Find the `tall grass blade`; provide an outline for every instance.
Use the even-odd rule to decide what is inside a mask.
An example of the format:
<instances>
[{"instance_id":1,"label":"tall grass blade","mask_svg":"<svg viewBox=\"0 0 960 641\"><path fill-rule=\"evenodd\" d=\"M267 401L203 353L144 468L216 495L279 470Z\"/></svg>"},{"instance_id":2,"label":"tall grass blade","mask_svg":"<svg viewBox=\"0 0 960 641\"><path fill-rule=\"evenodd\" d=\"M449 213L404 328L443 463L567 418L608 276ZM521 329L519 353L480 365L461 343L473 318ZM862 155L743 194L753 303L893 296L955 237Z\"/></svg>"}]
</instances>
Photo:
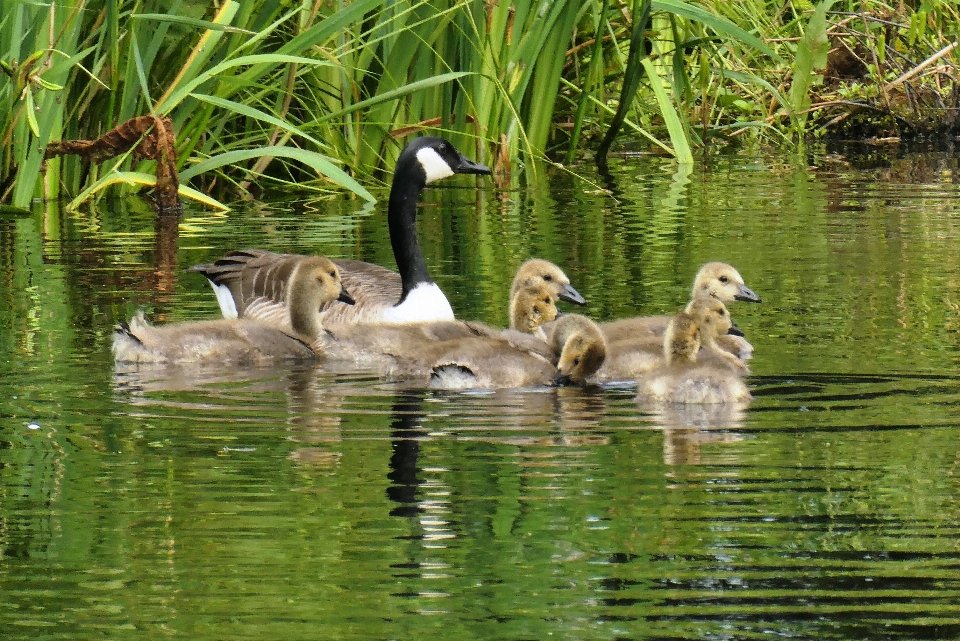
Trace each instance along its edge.
<instances>
[{"instance_id":1,"label":"tall grass blade","mask_svg":"<svg viewBox=\"0 0 960 641\"><path fill-rule=\"evenodd\" d=\"M338 167L326 156L307 150L283 146L268 146L258 148L233 151L227 152L207 159L181 172L179 177L185 181L203 173L221 167L264 156L284 157L299 161L336 183L348 189L365 200L372 202L377 201L369 192L351 177Z\"/></svg>"},{"instance_id":2,"label":"tall grass blade","mask_svg":"<svg viewBox=\"0 0 960 641\"><path fill-rule=\"evenodd\" d=\"M130 187L153 187L157 184L155 175L140 172L124 171L114 171L85 189L67 205L66 211L74 211L84 202L102 190L112 185L119 184ZM180 185L177 192L182 196L196 201L216 209L228 211L229 207L206 195L184 185Z\"/></svg>"},{"instance_id":3,"label":"tall grass blade","mask_svg":"<svg viewBox=\"0 0 960 641\"><path fill-rule=\"evenodd\" d=\"M653 0L653 9L665 11L675 15L687 18L703 24L721 36L729 37L739 41L781 63L783 59L759 38L730 21L720 16L713 14L698 6L677 0Z\"/></svg>"},{"instance_id":4,"label":"tall grass blade","mask_svg":"<svg viewBox=\"0 0 960 641\"><path fill-rule=\"evenodd\" d=\"M585 75L589 78L595 77L599 70L602 74L603 55L602 57L603 34L607 28L607 13L609 5L609 0L603 0L599 11L597 23L594 33L594 41L590 58L589 66ZM573 161L583 128L584 121L590 101L588 92L585 88L581 88L578 104L570 139L566 162L570 163Z\"/></svg>"},{"instance_id":5,"label":"tall grass blade","mask_svg":"<svg viewBox=\"0 0 960 641\"><path fill-rule=\"evenodd\" d=\"M822 81L822 77L816 71L825 67L830 46L827 30L826 13L835 0L823 0L815 9L806 27L803 37L797 45L796 58L793 67L792 82L789 93L789 100L794 112L797 116L796 120L797 134L802 135L807 117L806 111L810 105L809 89Z\"/></svg>"},{"instance_id":6,"label":"tall grass blade","mask_svg":"<svg viewBox=\"0 0 960 641\"><path fill-rule=\"evenodd\" d=\"M693 157L682 120L676 110L673 102L667 93L660 78L649 59L645 58L642 62L653 91L655 95L662 115L668 130L673 148L673 152L678 162L682 164L692 164Z\"/></svg>"},{"instance_id":7,"label":"tall grass blade","mask_svg":"<svg viewBox=\"0 0 960 641\"><path fill-rule=\"evenodd\" d=\"M628 61L618 108L604 138L601 142L596 155L596 162L602 168L606 168L606 156L613 141L617 136L639 86L645 67L641 62L646 56L644 41L644 35L650 20L652 5L651 0L642 0L642 4L635 2L634 7L634 17L635 21L631 36Z\"/></svg>"},{"instance_id":8,"label":"tall grass blade","mask_svg":"<svg viewBox=\"0 0 960 641\"><path fill-rule=\"evenodd\" d=\"M321 148L325 146L322 142L304 132L300 129L284 121L261 110L238 102L204 94L190 93L190 97L248 117L257 120L269 123L280 129L301 137Z\"/></svg>"}]
</instances>

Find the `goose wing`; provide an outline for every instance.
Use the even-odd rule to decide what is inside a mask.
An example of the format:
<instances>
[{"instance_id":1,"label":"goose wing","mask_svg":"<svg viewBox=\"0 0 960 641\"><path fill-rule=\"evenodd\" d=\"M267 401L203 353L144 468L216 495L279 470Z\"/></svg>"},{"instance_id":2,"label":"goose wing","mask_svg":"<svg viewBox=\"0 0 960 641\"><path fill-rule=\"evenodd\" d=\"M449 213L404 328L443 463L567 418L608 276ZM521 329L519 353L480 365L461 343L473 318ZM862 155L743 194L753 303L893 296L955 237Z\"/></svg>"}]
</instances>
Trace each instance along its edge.
<instances>
[{"instance_id":1,"label":"goose wing","mask_svg":"<svg viewBox=\"0 0 960 641\"><path fill-rule=\"evenodd\" d=\"M224 257L211 264L194 265L190 270L201 273L208 279L216 294L224 317L229 318L245 317L257 320L287 331L291 330L286 298L288 280L304 256L293 254L281 254L255 249L229 251Z\"/></svg>"},{"instance_id":2,"label":"goose wing","mask_svg":"<svg viewBox=\"0 0 960 641\"><path fill-rule=\"evenodd\" d=\"M355 306L343 305L333 301L320 308L323 323L350 323L379 321L384 310L398 304L402 294L402 283L398 273L375 264L354 260L338 259L333 261L339 267L343 285L355 300Z\"/></svg>"},{"instance_id":3,"label":"goose wing","mask_svg":"<svg viewBox=\"0 0 960 641\"><path fill-rule=\"evenodd\" d=\"M228 318L242 317L254 319L286 331L291 331L288 306L286 301L288 281L297 267L307 256L296 254L281 254L257 249L233 250L214 263L194 266L189 270L201 273L211 282L224 316ZM374 264L353 260L334 260L340 270L343 285L357 303L351 306L339 304L334 300L320 307L323 322L333 323L375 321L385 308L395 305L401 297L403 287L398 273Z\"/></svg>"}]
</instances>

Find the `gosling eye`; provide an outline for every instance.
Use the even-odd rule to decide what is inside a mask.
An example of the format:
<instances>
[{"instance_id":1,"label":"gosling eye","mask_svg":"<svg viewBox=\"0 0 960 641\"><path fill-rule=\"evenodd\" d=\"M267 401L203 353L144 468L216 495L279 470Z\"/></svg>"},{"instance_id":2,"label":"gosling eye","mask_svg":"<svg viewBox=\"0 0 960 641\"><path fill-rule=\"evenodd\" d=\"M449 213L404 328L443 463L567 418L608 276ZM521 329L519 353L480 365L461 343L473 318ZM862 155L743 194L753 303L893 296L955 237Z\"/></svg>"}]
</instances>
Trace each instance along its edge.
<instances>
[{"instance_id":1,"label":"gosling eye","mask_svg":"<svg viewBox=\"0 0 960 641\"><path fill-rule=\"evenodd\" d=\"M580 363L581 359L579 356L575 358L573 362L574 366L578 366Z\"/></svg>"},{"instance_id":2,"label":"gosling eye","mask_svg":"<svg viewBox=\"0 0 960 641\"><path fill-rule=\"evenodd\" d=\"M330 277L332 278L336 278L336 272L332 270L329 272L328 272Z\"/></svg>"},{"instance_id":3,"label":"gosling eye","mask_svg":"<svg viewBox=\"0 0 960 641\"><path fill-rule=\"evenodd\" d=\"M720 317L726 316L725 315L725 311L721 309L722 310L718 310L718 313Z\"/></svg>"},{"instance_id":4,"label":"gosling eye","mask_svg":"<svg viewBox=\"0 0 960 641\"><path fill-rule=\"evenodd\" d=\"M724 275L723 275L719 277L719 280L720 282L725 284L729 282L729 280L728 276Z\"/></svg>"},{"instance_id":5,"label":"gosling eye","mask_svg":"<svg viewBox=\"0 0 960 641\"><path fill-rule=\"evenodd\" d=\"M542 276L543 280L547 282L551 282L553 279L552 275L546 274Z\"/></svg>"},{"instance_id":6,"label":"gosling eye","mask_svg":"<svg viewBox=\"0 0 960 641\"><path fill-rule=\"evenodd\" d=\"M542 299L544 303L550 304L550 298L548 297L546 297Z\"/></svg>"}]
</instances>

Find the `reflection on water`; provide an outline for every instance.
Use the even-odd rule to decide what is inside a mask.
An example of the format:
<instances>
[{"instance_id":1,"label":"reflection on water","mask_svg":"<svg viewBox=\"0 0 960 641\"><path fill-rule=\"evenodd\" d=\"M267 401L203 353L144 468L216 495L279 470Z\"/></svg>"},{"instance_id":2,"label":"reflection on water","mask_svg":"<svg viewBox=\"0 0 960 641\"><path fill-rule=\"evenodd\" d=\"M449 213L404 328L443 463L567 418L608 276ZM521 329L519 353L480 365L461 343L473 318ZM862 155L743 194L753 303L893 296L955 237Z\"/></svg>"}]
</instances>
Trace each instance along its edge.
<instances>
[{"instance_id":1,"label":"reflection on water","mask_svg":"<svg viewBox=\"0 0 960 641\"><path fill-rule=\"evenodd\" d=\"M959 235L954 159L927 157L865 172L830 158L798 165L765 159L711 159L711 170L680 174L663 159L631 159L608 180L616 199L572 187L564 176L544 191L431 190L419 220L431 269L462 315L502 324L512 268L533 254L561 263L597 318L671 312L681 307L698 264L718 258L734 264L765 303L730 307L756 348L748 410L719 406L641 407L630 382L599 387L455 393L415 389L327 365L249 369L137 367L115 369L108 353L113 323L141 307L162 320L204 319L217 309L205 283L183 270L238 246L319 252L391 263L380 210L362 210L351 202L263 206L215 218L194 212L177 229L158 228L148 211L57 212L0 221L0 419L0 626L4 639L168 638L211 639L376 638L497 639L726 638L928 639L960 637L960 449L960 378L956 371L960 268L954 255Z\"/></svg>"}]
</instances>

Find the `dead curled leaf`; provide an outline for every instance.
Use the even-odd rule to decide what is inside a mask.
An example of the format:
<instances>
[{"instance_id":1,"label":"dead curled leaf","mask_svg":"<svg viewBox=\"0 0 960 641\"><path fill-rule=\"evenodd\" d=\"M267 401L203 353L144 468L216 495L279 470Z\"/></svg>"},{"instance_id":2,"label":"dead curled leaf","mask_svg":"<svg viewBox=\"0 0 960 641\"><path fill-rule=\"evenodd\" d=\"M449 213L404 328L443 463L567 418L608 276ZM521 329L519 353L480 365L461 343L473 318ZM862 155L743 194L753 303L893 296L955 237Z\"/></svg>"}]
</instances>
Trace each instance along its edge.
<instances>
[{"instance_id":1,"label":"dead curled leaf","mask_svg":"<svg viewBox=\"0 0 960 641\"><path fill-rule=\"evenodd\" d=\"M72 140L49 143L45 153L45 159L70 154L78 155L88 162L99 163L132 150L135 158L157 160L157 174L156 192L158 205L163 212L181 207L177 193L179 182L175 167L176 156L175 139L171 119L164 117L140 116L122 123L96 140Z\"/></svg>"}]
</instances>

